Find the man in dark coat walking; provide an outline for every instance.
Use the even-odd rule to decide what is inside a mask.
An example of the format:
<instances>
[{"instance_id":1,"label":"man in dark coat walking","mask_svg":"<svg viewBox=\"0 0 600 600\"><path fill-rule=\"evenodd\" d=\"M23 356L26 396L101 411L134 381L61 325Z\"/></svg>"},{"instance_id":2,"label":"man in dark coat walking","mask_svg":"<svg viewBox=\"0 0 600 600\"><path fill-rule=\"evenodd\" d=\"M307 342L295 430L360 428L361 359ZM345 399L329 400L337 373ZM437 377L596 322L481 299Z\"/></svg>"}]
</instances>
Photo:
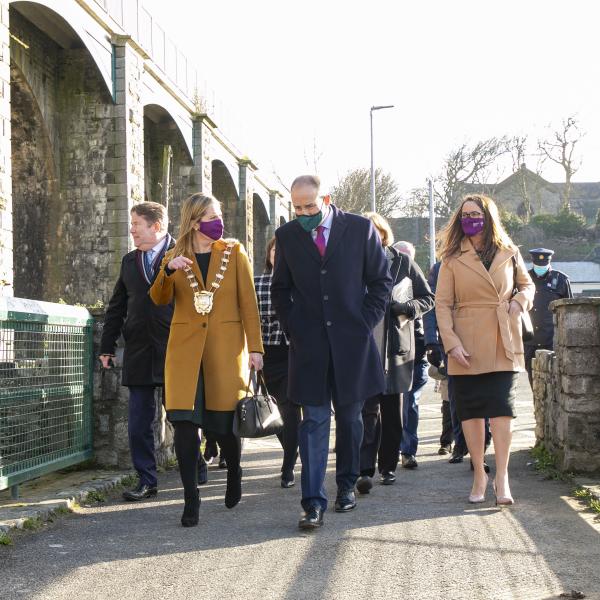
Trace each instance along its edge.
<instances>
[{"instance_id":1,"label":"man in dark coat walking","mask_svg":"<svg viewBox=\"0 0 600 600\"><path fill-rule=\"evenodd\" d=\"M299 430L299 444L302 463L302 505L305 512L299 524L303 530L321 526L327 501L324 483L328 454L332 400L336 413L336 481L338 490L335 506L336 512L347 512L356 506L354 488L359 472L360 448L363 430L361 411L366 399L382 392L384 388L383 368L371 330L382 319L391 287L391 277L379 237L370 221L356 215L344 213L331 204L329 197L318 199L320 181L316 176L300 176L292 183L291 196L297 219L282 226L276 232L276 254L272 288L272 302L283 329L290 339L289 374L289 400L303 406L303 417Z\"/></svg>"},{"instance_id":2,"label":"man in dark coat walking","mask_svg":"<svg viewBox=\"0 0 600 600\"><path fill-rule=\"evenodd\" d=\"M124 498L133 501L155 496L157 492L157 473L155 456L153 426L156 410L155 387L162 387L165 356L173 310L173 305L155 306L148 294L165 253L175 243L167 232L168 220L166 208L158 203L144 201L131 209L131 233L136 249L123 256L120 274L106 311L100 347L100 359L104 368L109 368L114 355L118 338L122 333L125 344L123 359L122 385L129 387L129 408L128 425L130 449L133 464L139 476L139 484L136 489L124 492Z\"/></svg>"}]
</instances>

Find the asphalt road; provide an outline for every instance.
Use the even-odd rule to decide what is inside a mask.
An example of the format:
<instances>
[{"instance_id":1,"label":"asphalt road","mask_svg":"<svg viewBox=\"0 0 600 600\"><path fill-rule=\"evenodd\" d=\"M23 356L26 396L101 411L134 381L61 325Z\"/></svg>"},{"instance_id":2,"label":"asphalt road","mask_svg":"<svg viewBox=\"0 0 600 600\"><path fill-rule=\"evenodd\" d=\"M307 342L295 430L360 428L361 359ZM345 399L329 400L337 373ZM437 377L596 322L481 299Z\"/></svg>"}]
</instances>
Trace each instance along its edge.
<instances>
[{"instance_id":1,"label":"asphalt road","mask_svg":"<svg viewBox=\"0 0 600 600\"><path fill-rule=\"evenodd\" d=\"M376 486L370 495L359 498L358 508L350 514L326 513L323 529L306 534L297 529L300 487L284 490L278 486L281 452L275 439L249 443L244 454L244 499L233 511L223 507L225 472L211 468L209 484L202 488L201 524L196 528L184 529L179 525L183 497L176 470L162 475L158 499L139 504L129 504L116 499L61 519L45 531L20 536L12 547L0 547L0 597L4 599L188 599L392 599L549 599L574 589L582 591L588 598L600 598L600 527L570 498L567 484L544 480L527 465L529 448L533 442L531 400L526 386L522 386L511 467L515 507L496 509L489 489L490 502L474 507L466 503L471 477L468 464L450 465L437 452L440 429L440 400L429 385L421 406L419 468L414 471L399 469L396 486ZM335 496L334 457L330 455L329 494Z\"/></svg>"}]
</instances>

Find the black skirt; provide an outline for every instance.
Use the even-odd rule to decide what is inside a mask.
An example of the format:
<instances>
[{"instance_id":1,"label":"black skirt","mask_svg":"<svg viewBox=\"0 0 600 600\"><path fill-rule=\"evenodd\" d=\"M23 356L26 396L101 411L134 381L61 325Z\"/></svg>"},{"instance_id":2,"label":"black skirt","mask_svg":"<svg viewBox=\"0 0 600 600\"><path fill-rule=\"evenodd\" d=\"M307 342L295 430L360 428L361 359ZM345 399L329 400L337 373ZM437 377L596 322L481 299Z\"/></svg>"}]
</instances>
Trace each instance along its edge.
<instances>
[{"instance_id":1,"label":"black skirt","mask_svg":"<svg viewBox=\"0 0 600 600\"><path fill-rule=\"evenodd\" d=\"M514 405L518 380L518 372L503 371L472 375L452 375L454 398L458 419L463 421L475 418L516 417Z\"/></svg>"}]
</instances>

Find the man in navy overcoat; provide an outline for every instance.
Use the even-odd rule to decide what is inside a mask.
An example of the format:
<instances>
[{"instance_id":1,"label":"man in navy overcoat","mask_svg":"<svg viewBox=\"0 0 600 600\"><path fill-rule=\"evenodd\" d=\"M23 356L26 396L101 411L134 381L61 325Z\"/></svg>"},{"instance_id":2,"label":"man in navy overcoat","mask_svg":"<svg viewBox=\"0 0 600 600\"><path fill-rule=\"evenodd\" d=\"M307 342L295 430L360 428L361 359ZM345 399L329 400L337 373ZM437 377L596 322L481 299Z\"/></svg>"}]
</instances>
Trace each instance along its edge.
<instances>
[{"instance_id":1,"label":"man in navy overcoat","mask_svg":"<svg viewBox=\"0 0 600 600\"><path fill-rule=\"evenodd\" d=\"M299 431L299 443L302 466L302 505L305 512L299 524L303 530L321 526L328 503L324 485L328 454L332 400L335 409L336 425L336 481L338 489L335 507L336 512L346 512L356 507L354 486L359 475L359 461L363 427L361 411L366 398L382 393L384 386L383 370L371 329L383 318L391 287L388 265L379 237L370 221L357 215L342 212L330 203L329 197L319 198L320 181L316 176L300 176L293 182L291 190L292 201L297 218L277 229L275 264L271 290L273 305L283 328L290 340L289 376L289 399L304 408Z\"/></svg>"}]
</instances>

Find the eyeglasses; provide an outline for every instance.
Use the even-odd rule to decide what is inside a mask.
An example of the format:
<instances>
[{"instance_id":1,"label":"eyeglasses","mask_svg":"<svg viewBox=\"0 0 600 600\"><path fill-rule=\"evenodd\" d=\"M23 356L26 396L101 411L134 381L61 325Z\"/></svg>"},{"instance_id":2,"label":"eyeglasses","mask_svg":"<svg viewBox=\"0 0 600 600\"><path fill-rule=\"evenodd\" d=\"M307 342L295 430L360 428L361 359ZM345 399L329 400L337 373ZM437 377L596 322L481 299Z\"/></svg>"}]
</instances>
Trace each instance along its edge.
<instances>
[{"instance_id":1,"label":"eyeglasses","mask_svg":"<svg viewBox=\"0 0 600 600\"><path fill-rule=\"evenodd\" d=\"M475 211L467 213L463 212L461 215L461 218L477 218L483 216L483 213L482 213L478 211Z\"/></svg>"}]
</instances>

